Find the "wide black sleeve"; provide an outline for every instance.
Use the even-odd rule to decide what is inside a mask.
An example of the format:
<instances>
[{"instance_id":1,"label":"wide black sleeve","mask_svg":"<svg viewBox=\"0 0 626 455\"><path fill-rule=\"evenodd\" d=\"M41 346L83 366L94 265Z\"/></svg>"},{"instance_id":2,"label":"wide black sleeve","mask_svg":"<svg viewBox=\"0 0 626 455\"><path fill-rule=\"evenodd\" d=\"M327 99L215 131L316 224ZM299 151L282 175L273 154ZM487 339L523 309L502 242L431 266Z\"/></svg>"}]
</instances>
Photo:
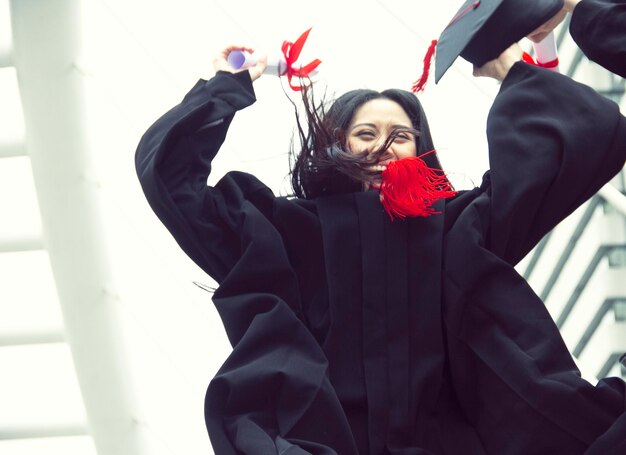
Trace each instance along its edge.
<instances>
[{"instance_id":1,"label":"wide black sleeve","mask_svg":"<svg viewBox=\"0 0 626 455\"><path fill-rule=\"evenodd\" d=\"M141 139L136 152L135 161L138 176L149 204L188 256L217 281L221 281L238 259L240 252L237 230L237 219L242 205L247 200L256 199L259 205L271 203L273 196L268 188L251 175L240 173L230 173L214 187L207 187L207 179L211 169L211 160L215 157L225 138L227 131L236 111L244 108L255 102L255 97L248 71L235 74L220 72L208 81L200 80L184 98L182 102L157 120L146 132Z\"/></svg>"},{"instance_id":2,"label":"wide black sleeve","mask_svg":"<svg viewBox=\"0 0 626 455\"><path fill-rule=\"evenodd\" d=\"M136 167L143 190L152 208L187 254L220 284L213 299L234 350L211 383L207 393L205 408L206 422L215 452L219 454L319 454L356 454L348 423L327 374L328 362L321 348L307 327L302 313L299 283L282 237L273 222L275 198L269 189L253 176L238 172L227 173L213 188L206 185L211 163L223 142L235 112L249 105L255 100L249 72L235 74L219 73L210 81L199 81L180 103L159 119L142 137L136 153Z\"/></svg>"},{"instance_id":3,"label":"wide black sleeve","mask_svg":"<svg viewBox=\"0 0 626 455\"><path fill-rule=\"evenodd\" d=\"M626 156L626 120L620 113L618 106L590 88L559 74L519 62L511 68L500 89L488 117L487 128L490 162L490 170L483 185L491 200L489 219L488 248L510 263L515 264L525 256L547 232L589 198L622 169Z\"/></svg>"},{"instance_id":4,"label":"wide black sleeve","mask_svg":"<svg viewBox=\"0 0 626 455\"><path fill-rule=\"evenodd\" d=\"M570 25L570 33L578 45L588 58L603 66L610 71L626 78L626 0L583 0L574 9Z\"/></svg>"}]
</instances>

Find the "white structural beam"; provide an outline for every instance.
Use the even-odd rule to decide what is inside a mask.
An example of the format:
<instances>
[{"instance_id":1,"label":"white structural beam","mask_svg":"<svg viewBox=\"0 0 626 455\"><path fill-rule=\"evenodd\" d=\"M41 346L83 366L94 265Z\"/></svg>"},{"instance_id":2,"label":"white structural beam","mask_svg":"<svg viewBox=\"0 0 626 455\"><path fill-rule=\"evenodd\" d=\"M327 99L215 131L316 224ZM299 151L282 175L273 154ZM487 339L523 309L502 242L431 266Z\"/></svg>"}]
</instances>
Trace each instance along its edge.
<instances>
[{"instance_id":1,"label":"white structural beam","mask_svg":"<svg viewBox=\"0 0 626 455\"><path fill-rule=\"evenodd\" d=\"M611 184L610 183L605 185L600 189L599 194L602 198L608 202L617 210L625 216L626 216L626 196Z\"/></svg>"},{"instance_id":2,"label":"white structural beam","mask_svg":"<svg viewBox=\"0 0 626 455\"><path fill-rule=\"evenodd\" d=\"M66 337L69 342L87 414L89 431L93 437L99 455L137 455L141 453L139 425L140 419L134 406L130 370L126 365L115 296L99 207L99 196L96 182L85 177L93 174L86 146L82 80L74 65L79 52L79 0L11 0L14 58L24 114L27 146L31 160L42 220L44 241L49 254L63 315Z\"/></svg>"},{"instance_id":3,"label":"white structural beam","mask_svg":"<svg viewBox=\"0 0 626 455\"><path fill-rule=\"evenodd\" d=\"M36 344L45 344L65 342L66 340L64 334L60 331L47 331L45 332L19 333L10 334L0 333L0 347L13 346L20 346Z\"/></svg>"},{"instance_id":4,"label":"white structural beam","mask_svg":"<svg viewBox=\"0 0 626 455\"><path fill-rule=\"evenodd\" d=\"M52 424L28 427L20 427L0 428L0 440L28 439L37 438L59 437L80 436L88 435L87 427L83 424L67 425L59 425L52 423Z\"/></svg>"},{"instance_id":5,"label":"white structural beam","mask_svg":"<svg viewBox=\"0 0 626 455\"><path fill-rule=\"evenodd\" d=\"M11 51L8 49L0 48L0 68L4 68L13 66L14 62L13 61L13 57Z\"/></svg>"},{"instance_id":6,"label":"white structural beam","mask_svg":"<svg viewBox=\"0 0 626 455\"><path fill-rule=\"evenodd\" d=\"M6 253L28 251L35 251L44 249L43 241L41 237L22 236L18 238L7 238L9 239L0 238L0 253Z\"/></svg>"},{"instance_id":7,"label":"white structural beam","mask_svg":"<svg viewBox=\"0 0 626 455\"><path fill-rule=\"evenodd\" d=\"M0 142L0 158L7 158L21 156L27 155L25 146L23 141L14 141L12 142Z\"/></svg>"}]
</instances>

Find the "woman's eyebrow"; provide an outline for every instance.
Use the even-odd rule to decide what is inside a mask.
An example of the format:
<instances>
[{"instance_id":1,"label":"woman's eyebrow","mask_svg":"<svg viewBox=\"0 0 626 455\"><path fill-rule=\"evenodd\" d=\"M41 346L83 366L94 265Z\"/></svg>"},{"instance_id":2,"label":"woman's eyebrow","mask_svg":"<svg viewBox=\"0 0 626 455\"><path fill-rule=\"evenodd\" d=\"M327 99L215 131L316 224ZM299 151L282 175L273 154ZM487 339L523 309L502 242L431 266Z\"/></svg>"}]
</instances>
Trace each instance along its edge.
<instances>
[{"instance_id":1,"label":"woman's eyebrow","mask_svg":"<svg viewBox=\"0 0 626 455\"><path fill-rule=\"evenodd\" d=\"M355 125L350 129L354 129L358 127L365 126L373 128L376 128L376 125L372 123L362 123Z\"/></svg>"},{"instance_id":2,"label":"woman's eyebrow","mask_svg":"<svg viewBox=\"0 0 626 455\"><path fill-rule=\"evenodd\" d=\"M356 125L355 125L350 129L356 129L354 128L365 126L373 128L377 128L377 125L376 125L372 123L361 123ZM393 128L412 128L412 126L409 126L401 124L395 124L390 126Z\"/></svg>"}]
</instances>

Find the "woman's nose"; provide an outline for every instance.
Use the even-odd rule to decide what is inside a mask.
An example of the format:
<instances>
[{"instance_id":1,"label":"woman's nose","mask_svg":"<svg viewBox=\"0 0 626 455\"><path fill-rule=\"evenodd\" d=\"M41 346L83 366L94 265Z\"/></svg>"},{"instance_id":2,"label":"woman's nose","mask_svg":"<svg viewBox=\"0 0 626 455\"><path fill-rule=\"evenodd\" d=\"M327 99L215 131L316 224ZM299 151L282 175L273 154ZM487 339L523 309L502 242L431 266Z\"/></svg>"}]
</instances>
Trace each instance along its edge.
<instances>
[{"instance_id":1,"label":"woman's nose","mask_svg":"<svg viewBox=\"0 0 626 455\"><path fill-rule=\"evenodd\" d=\"M380 158L380 161L385 161L393 159L397 158L396 157L392 147L392 144L390 144Z\"/></svg>"}]
</instances>

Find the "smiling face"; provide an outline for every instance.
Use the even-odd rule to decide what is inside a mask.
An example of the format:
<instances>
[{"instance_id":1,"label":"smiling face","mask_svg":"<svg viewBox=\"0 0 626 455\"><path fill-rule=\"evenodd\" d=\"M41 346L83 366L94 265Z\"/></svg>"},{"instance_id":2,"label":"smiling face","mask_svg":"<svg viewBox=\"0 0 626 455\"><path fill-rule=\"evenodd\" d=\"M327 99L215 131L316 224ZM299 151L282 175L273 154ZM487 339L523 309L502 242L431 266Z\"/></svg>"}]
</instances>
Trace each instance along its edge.
<instances>
[{"instance_id":1,"label":"smiling face","mask_svg":"<svg viewBox=\"0 0 626 455\"><path fill-rule=\"evenodd\" d=\"M381 147L394 130L398 128L413 128L410 118L401 106L394 101L384 98L376 98L365 103L357 109L347 130L347 140L349 148L354 152L374 151ZM408 132L401 132L388 147L386 152L380 159L381 164L416 155L417 148L414 135Z\"/></svg>"},{"instance_id":2,"label":"smiling face","mask_svg":"<svg viewBox=\"0 0 626 455\"><path fill-rule=\"evenodd\" d=\"M442 170L437 157L425 113L418 98L412 92L393 88L380 91L365 89L350 90L330 102L322 100L318 103L304 93L303 99L305 124L296 116L297 128L300 139L300 150L292 149L293 166L291 173L291 180L295 196L306 199L311 199L325 195L344 194L375 188L375 184L381 182L383 172L371 168L379 163L381 167L392 160L406 159L417 156L431 169Z\"/></svg>"}]
</instances>

